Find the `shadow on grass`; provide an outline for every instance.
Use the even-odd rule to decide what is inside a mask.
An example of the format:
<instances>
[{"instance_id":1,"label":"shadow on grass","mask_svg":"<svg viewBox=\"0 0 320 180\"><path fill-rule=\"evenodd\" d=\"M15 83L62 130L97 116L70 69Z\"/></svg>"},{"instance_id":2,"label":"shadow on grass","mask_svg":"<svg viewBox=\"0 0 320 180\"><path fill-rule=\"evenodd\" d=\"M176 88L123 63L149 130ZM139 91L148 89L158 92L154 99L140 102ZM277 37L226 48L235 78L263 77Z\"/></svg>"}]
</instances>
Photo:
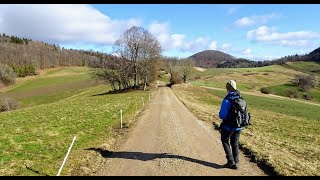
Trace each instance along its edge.
<instances>
[{"instance_id":1,"label":"shadow on grass","mask_svg":"<svg viewBox=\"0 0 320 180\"><path fill-rule=\"evenodd\" d=\"M129 88L127 89L118 90L114 91L110 90L110 91L103 93L91 95L94 97L95 96L113 95L113 94L128 93L133 91L142 90L140 89Z\"/></svg>"},{"instance_id":2,"label":"shadow on grass","mask_svg":"<svg viewBox=\"0 0 320 180\"><path fill-rule=\"evenodd\" d=\"M253 152L249 149L240 144L240 147L239 147L242 151L250 160L252 162L256 163L259 168L264 171L264 173L268 175L269 176L281 176L275 169L275 168L270 165L270 164L263 160L259 160Z\"/></svg>"},{"instance_id":3,"label":"shadow on grass","mask_svg":"<svg viewBox=\"0 0 320 180\"><path fill-rule=\"evenodd\" d=\"M223 167L225 166L214 163L196 159L184 156L170 154L164 153L153 153L133 152L114 152L106 150L104 150L100 148L90 148L84 150L90 150L95 151L101 154L102 157L107 158L115 158L130 159L144 161L148 161L158 159L163 159L167 158L172 159L180 159L186 161L192 162L194 163L201 164L201 165L217 169L225 168Z\"/></svg>"}]
</instances>

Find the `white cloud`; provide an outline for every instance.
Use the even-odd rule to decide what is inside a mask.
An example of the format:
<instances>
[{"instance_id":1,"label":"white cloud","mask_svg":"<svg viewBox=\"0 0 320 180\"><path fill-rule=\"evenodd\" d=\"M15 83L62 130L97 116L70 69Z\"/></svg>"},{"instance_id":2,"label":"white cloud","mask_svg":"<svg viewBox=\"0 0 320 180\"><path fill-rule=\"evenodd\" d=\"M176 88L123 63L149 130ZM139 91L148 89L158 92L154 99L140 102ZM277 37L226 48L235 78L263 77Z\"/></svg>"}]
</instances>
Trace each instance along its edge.
<instances>
[{"instance_id":1,"label":"white cloud","mask_svg":"<svg viewBox=\"0 0 320 180\"><path fill-rule=\"evenodd\" d=\"M275 13L270 13L272 14L256 15L255 15L247 17L243 17L235 21L234 24L236 27L240 27L251 26L251 25L267 23L270 19L278 18L283 17L279 14Z\"/></svg>"},{"instance_id":2,"label":"white cloud","mask_svg":"<svg viewBox=\"0 0 320 180\"><path fill-rule=\"evenodd\" d=\"M247 17L244 17L240 19L235 22L235 25L238 26L246 26L253 25L255 22L256 21L251 18Z\"/></svg>"},{"instance_id":3,"label":"white cloud","mask_svg":"<svg viewBox=\"0 0 320 180\"><path fill-rule=\"evenodd\" d=\"M223 43L219 48L218 43L217 41L210 41L212 42L208 45L208 49L211 50L217 50L227 53L225 52L229 52L231 47L231 44L227 43Z\"/></svg>"},{"instance_id":4,"label":"white cloud","mask_svg":"<svg viewBox=\"0 0 320 180\"><path fill-rule=\"evenodd\" d=\"M105 45L114 43L124 31L134 25L139 26L142 24L141 20L137 19L116 20L109 17L101 13L101 12L89 5L77 4L72 5L70 4L55 4L51 5L45 4L29 4L25 5L0 5L0 32L4 32L8 34L25 37L48 42L63 43L88 43Z\"/></svg>"},{"instance_id":5,"label":"white cloud","mask_svg":"<svg viewBox=\"0 0 320 180\"><path fill-rule=\"evenodd\" d=\"M279 41L280 45L287 46L298 46L303 47L312 45L311 44L311 42L307 40L290 40L292 41L286 40L281 40Z\"/></svg>"},{"instance_id":6,"label":"white cloud","mask_svg":"<svg viewBox=\"0 0 320 180\"><path fill-rule=\"evenodd\" d=\"M235 14L237 12L238 8L239 7L232 7L228 9L227 14L230 15Z\"/></svg>"},{"instance_id":7,"label":"white cloud","mask_svg":"<svg viewBox=\"0 0 320 180\"><path fill-rule=\"evenodd\" d=\"M302 31L290 32L282 33L276 32L276 28L270 28L266 26L262 26L258 28L253 30L248 31L246 35L247 39L253 42L264 42L286 46L307 46L311 44L311 43L308 39L320 38L320 33L316 32L308 31Z\"/></svg>"},{"instance_id":8,"label":"white cloud","mask_svg":"<svg viewBox=\"0 0 320 180\"><path fill-rule=\"evenodd\" d=\"M226 52L230 51L231 45L232 44L225 43L223 44L222 45L220 49L221 51Z\"/></svg>"},{"instance_id":9,"label":"white cloud","mask_svg":"<svg viewBox=\"0 0 320 180\"><path fill-rule=\"evenodd\" d=\"M198 38L188 41L186 39L186 35L184 34L174 34L170 32L169 24L165 22L163 23L155 21L154 22L150 24L148 29L150 32L152 34L158 39L161 45L164 50L168 50L177 49L184 52L195 52L205 50L208 45L209 40L207 39L209 38L199 37Z\"/></svg>"},{"instance_id":10,"label":"white cloud","mask_svg":"<svg viewBox=\"0 0 320 180\"><path fill-rule=\"evenodd\" d=\"M142 20L133 18L129 19L114 19L102 13L91 5L77 4L55 4L51 5L45 4L28 4L8 5L4 4L0 6L0 31L10 35L19 36L52 43L64 44L70 46L75 45L79 46L91 45L95 47L102 47L111 45L119 38L122 33L133 25L138 26L142 26ZM170 32L169 23L160 23L155 21L147 28L151 33L157 37L164 50L179 50L185 52L193 52L205 50L209 45L211 39L204 37L197 37L187 40L187 35L180 33L174 33Z\"/></svg>"},{"instance_id":11,"label":"white cloud","mask_svg":"<svg viewBox=\"0 0 320 180\"><path fill-rule=\"evenodd\" d=\"M265 60L272 60L281 58L281 56L278 56L269 55L265 56L263 56L261 57Z\"/></svg>"},{"instance_id":12,"label":"white cloud","mask_svg":"<svg viewBox=\"0 0 320 180\"><path fill-rule=\"evenodd\" d=\"M253 51L249 48L247 48L245 49L239 53L243 54L251 54L252 52Z\"/></svg>"},{"instance_id":13,"label":"white cloud","mask_svg":"<svg viewBox=\"0 0 320 180\"><path fill-rule=\"evenodd\" d=\"M210 50L216 50L217 48L217 41L211 41L211 42L208 48Z\"/></svg>"},{"instance_id":14,"label":"white cloud","mask_svg":"<svg viewBox=\"0 0 320 180\"><path fill-rule=\"evenodd\" d=\"M176 48L178 47L181 47L183 45L185 36L184 34L175 34L171 35L171 37L172 41L173 39L172 46Z\"/></svg>"},{"instance_id":15,"label":"white cloud","mask_svg":"<svg viewBox=\"0 0 320 180\"><path fill-rule=\"evenodd\" d=\"M167 23L161 23L156 21L150 24L148 29L150 33L154 35L159 41L161 45L164 50L167 50L175 48L179 48L179 47L183 46L184 42L185 36L184 34L170 34L169 29L169 24Z\"/></svg>"},{"instance_id":16,"label":"white cloud","mask_svg":"<svg viewBox=\"0 0 320 180\"><path fill-rule=\"evenodd\" d=\"M196 39L185 43L183 47L182 46L181 50L184 51L194 52L206 50L209 40L206 38L200 37Z\"/></svg>"},{"instance_id":17,"label":"white cloud","mask_svg":"<svg viewBox=\"0 0 320 180\"><path fill-rule=\"evenodd\" d=\"M156 21L152 23L151 24L149 27L149 31L154 34L157 35L163 34L164 33L168 33L169 31L169 27L168 23L160 23Z\"/></svg>"}]
</instances>

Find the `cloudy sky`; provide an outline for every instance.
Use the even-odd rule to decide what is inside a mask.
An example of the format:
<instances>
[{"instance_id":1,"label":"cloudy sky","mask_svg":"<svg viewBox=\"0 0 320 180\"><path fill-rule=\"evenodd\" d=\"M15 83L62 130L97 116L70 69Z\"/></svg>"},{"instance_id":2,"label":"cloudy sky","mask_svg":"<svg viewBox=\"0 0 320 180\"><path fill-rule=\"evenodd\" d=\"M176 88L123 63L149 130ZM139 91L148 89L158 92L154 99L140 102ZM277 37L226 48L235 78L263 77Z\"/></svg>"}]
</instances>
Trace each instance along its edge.
<instances>
[{"instance_id":1,"label":"cloudy sky","mask_svg":"<svg viewBox=\"0 0 320 180\"><path fill-rule=\"evenodd\" d=\"M277 4L258 4L254 5L246 4L233 5L229 4L201 4L159 5L151 4L147 5L139 4L126 5L122 4L88 5L82 4L70 5L66 4L56 5L45 4L41 5L12 5L0 4L0 33L4 33L58 44L66 48L96 50L112 54L112 45L124 31L134 25L143 27L157 37L163 49L163 55L181 57L187 57L202 50L219 50L237 57L248 58L253 60L272 59L288 55L308 53L320 46L320 4L312 4L308 5L302 4L287 4L283 5Z\"/></svg>"}]
</instances>

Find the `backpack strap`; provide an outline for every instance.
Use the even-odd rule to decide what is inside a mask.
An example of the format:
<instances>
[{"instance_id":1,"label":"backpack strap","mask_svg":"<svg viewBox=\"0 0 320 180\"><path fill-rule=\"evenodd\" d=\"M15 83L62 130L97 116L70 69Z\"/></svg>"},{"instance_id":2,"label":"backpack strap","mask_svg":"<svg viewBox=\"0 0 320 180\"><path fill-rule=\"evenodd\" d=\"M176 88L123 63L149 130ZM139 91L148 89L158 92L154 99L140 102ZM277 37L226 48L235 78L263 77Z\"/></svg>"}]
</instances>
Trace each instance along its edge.
<instances>
[{"instance_id":1,"label":"backpack strap","mask_svg":"<svg viewBox=\"0 0 320 180\"><path fill-rule=\"evenodd\" d=\"M229 93L225 98L228 100L233 101L235 99L241 98L240 93L236 92L236 94L231 94Z\"/></svg>"}]
</instances>

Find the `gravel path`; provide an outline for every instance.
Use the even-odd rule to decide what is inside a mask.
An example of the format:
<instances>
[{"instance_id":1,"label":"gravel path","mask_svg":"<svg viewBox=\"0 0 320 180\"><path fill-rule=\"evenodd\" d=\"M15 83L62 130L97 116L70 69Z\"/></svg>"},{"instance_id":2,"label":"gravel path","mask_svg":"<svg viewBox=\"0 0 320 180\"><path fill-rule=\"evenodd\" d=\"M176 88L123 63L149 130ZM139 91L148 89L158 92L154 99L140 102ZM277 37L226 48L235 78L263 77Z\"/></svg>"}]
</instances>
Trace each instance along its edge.
<instances>
[{"instance_id":1,"label":"gravel path","mask_svg":"<svg viewBox=\"0 0 320 180\"><path fill-rule=\"evenodd\" d=\"M213 130L213 127L204 122L197 119L179 100L171 89L167 87L159 87L159 92L153 99L149 106L143 113L132 130L129 133L129 137L125 142L118 150L111 152L107 151L103 152L104 163L95 175L102 176L116 175L127 176L162 176L181 175L185 176L189 175L194 176L213 175L232 176L247 175L245 176L256 175L266 175L255 164L251 162L241 153L240 158L240 168L237 170L223 168L222 165L226 163L225 155L220 140L220 136L219 132Z\"/></svg>"}]
</instances>

